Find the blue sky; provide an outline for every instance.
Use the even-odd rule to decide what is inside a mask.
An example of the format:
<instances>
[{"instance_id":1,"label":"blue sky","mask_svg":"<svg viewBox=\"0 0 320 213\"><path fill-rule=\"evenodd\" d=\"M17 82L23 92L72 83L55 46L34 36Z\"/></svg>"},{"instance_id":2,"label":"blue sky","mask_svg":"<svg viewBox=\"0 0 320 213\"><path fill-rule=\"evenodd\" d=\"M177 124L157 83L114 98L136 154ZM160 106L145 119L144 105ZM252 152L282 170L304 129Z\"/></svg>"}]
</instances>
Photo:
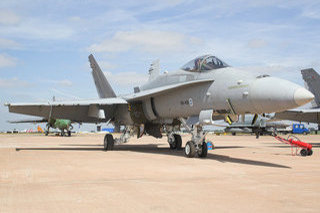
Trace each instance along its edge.
<instances>
[{"instance_id":1,"label":"blue sky","mask_svg":"<svg viewBox=\"0 0 320 213\"><path fill-rule=\"evenodd\" d=\"M92 52L118 94L131 92L133 87L145 83L150 62L160 58L161 70L174 70L196 56L210 53L215 55L234 67L241 67L257 73L269 73L275 76L286 78L302 85L300 69L312 67L320 72L320 2L315 0L261 1L257 0L205 1L181 0L137 1L104 1L42 0L0 0L0 131L15 127L24 128L29 125L9 125L5 121L26 118L19 115L9 114L3 104L7 102L30 102L51 100L53 94L59 100L81 99L97 97L87 57Z\"/></svg>"}]
</instances>

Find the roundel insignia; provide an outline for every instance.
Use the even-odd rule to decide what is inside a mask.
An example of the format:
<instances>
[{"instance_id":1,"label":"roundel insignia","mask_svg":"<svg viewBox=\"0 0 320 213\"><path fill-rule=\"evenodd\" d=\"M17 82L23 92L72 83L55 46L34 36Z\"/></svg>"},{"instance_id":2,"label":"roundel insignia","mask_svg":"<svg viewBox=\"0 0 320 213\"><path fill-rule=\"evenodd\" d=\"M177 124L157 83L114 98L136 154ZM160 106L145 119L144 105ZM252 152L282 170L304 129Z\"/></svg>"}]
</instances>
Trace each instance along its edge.
<instances>
[{"instance_id":1,"label":"roundel insignia","mask_svg":"<svg viewBox=\"0 0 320 213\"><path fill-rule=\"evenodd\" d=\"M189 100L189 106L191 106L192 108L193 104L193 99L191 98L189 98L188 102Z\"/></svg>"}]
</instances>

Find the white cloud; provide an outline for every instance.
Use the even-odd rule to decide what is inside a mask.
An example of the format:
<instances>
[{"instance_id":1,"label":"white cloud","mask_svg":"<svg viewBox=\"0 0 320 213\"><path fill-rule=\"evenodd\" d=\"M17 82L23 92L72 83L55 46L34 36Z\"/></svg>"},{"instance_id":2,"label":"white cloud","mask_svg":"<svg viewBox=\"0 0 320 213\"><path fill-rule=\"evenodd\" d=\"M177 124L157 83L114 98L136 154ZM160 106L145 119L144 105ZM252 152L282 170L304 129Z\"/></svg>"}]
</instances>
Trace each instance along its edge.
<instances>
[{"instance_id":1,"label":"white cloud","mask_svg":"<svg viewBox=\"0 0 320 213\"><path fill-rule=\"evenodd\" d=\"M317 8L307 8L303 10L302 15L304 17L310 18L313 19L320 19L320 10Z\"/></svg>"},{"instance_id":2,"label":"white cloud","mask_svg":"<svg viewBox=\"0 0 320 213\"><path fill-rule=\"evenodd\" d=\"M19 23L21 19L20 17L13 12L12 11L0 10L0 24L7 25L14 25Z\"/></svg>"},{"instance_id":3,"label":"white cloud","mask_svg":"<svg viewBox=\"0 0 320 213\"><path fill-rule=\"evenodd\" d=\"M20 44L12 40L1 38L0 39L0 49L19 49L21 48Z\"/></svg>"},{"instance_id":4,"label":"white cloud","mask_svg":"<svg viewBox=\"0 0 320 213\"><path fill-rule=\"evenodd\" d=\"M17 78L12 78L10 79L0 79L0 88L14 88L21 87L19 88L24 87L29 87L33 85L25 81L21 80L20 80Z\"/></svg>"},{"instance_id":5,"label":"white cloud","mask_svg":"<svg viewBox=\"0 0 320 213\"><path fill-rule=\"evenodd\" d=\"M66 79L65 80L61 80L56 82L57 85L64 87L71 87L73 85L71 81Z\"/></svg>"},{"instance_id":6,"label":"white cloud","mask_svg":"<svg viewBox=\"0 0 320 213\"><path fill-rule=\"evenodd\" d=\"M248 47L251 48L262 48L266 46L267 44L268 43L264 40L262 39L253 39L248 42Z\"/></svg>"},{"instance_id":7,"label":"white cloud","mask_svg":"<svg viewBox=\"0 0 320 213\"><path fill-rule=\"evenodd\" d=\"M6 54L0 54L0 68L5 67L15 66L17 62L16 58L14 58L10 56L9 56Z\"/></svg>"},{"instance_id":8,"label":"white cloud","mask_svg":"<svg viewBox=\"0 0 320 213\"><path fill-rule=\"evenodd\" d=\"M100 64L99 65L101 69L102 70L107 70L116 68L116 65L110 63L106 61L102 61L98 63Z\"/></svg>"},{"instance_id":9,"label":"white cloud","mask_svg":"<svg viewBox=\"0 0 320 213\"><path fill-rule=\"evenodd\" d=\"M62 80L50 80L48 81L52 83L56 86L63 87L72 87L73 85L73 84L70 80L64 79Z\"/></svg>"},{"instance_id":10,"label":"white cloud","mask_svg":"<svg viewBox=\"0 0 320 213\"><path fill-rule=\"evenodd\" d=\"M0 28L0 34L7 36L13 36L18 38L29 39L49 39L53 40L70 38L74 33L74 30L69 26L63 24L45 20L32 18L26 18L24 21L16 25L5 26Z\"/></svg>"},{"instance_id":11,"label":"white cloud","mask_svg":"<svg viewBox=\"0 0 320 213\"><path fill-rule=\"evenodd\" d=\"M58 94L64 97L65 97L70 100L70 98L76 100L80 100L81 98L72 94L71 94L67 92L62 91L55 88L51 88L50 91L53 92L54 95ZM57 101L58 100L65 100L60 98L55 97Z\"/></svg>"},{"instance_id":12,"label":"white cloud","mask_svg":"<svg viewBox=\"0 0 320 213\"><path fill-rule=\"evenodd\" d=\"M182 51L187 48L200 43L200 40L196 38L187 36L183 34L174 32L164 31L160 31L144 30L142 31L124 31L118 32L111 38L107 39L102 42L98 44L94 44L89 47L89 50L95 52L125 52L131 50L137 50L148 53L156 53L175 52Z\"/></svg>"}]
</instances>

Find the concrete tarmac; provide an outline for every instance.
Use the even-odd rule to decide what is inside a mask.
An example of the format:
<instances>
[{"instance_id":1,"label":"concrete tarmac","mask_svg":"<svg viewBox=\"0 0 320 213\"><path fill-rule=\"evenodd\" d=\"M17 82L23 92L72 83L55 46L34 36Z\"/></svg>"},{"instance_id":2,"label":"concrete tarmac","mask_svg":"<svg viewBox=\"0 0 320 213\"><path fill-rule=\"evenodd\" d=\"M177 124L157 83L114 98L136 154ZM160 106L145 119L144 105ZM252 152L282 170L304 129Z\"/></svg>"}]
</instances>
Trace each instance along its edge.
<instances>
[{"instance_id":1,"label":"concrete tarmac","mask_svg":"<svg viewBox=\"0 0 320 213\"><path fill-rule=\"evenodd\" d=\"M129 143L114 147L114 151L106 152L102 151L103 134L75 135L71 137L64 137L36 135L14 135L2 134L0 138L0 212L102 212L319 212L320 206L320 136L301 136L301 140L314 144L314 154L308 157L292 156L290 146L280 143L270 136L265 136L257 140L252 136L217 136L209 135L208 139L213 141L216 148L210 151L206 159L184 157L183 150L177 151L170 150L165 137L157 140L147 136L140 139L132 138ZM184 145L191 136L187 135L182 137Z\"/></svg>"}]
</instances>

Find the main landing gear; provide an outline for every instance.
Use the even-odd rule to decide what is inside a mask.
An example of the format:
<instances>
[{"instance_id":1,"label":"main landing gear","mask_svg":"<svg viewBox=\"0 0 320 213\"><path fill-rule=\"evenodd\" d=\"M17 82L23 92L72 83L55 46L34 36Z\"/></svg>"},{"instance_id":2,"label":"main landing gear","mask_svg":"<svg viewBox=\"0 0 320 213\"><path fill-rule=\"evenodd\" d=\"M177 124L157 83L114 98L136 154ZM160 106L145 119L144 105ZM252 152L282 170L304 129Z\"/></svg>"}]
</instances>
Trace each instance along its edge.
<instances>
[{"instance_id":1,"label":"main landing gear","mask_svg":"<svg viewBox=\"0 0 320 213\"><path fill-rule=\"evenodd\" d=\"M126 127L126 128L122 134L121 134L120 138L113 138L112 134L106 134L104 138L104 146L103 150L108 151L108 150L112 150L114 149L114 145L125 143L129 141L129 139L133 134L133 127Z\"/></svg>"},{"instance_id":2,"label":"main landing gear","mask_svg":"<svg viewBox=\"0 0 320 213\"><path fill-rule=\"evenodd\" d=\"M168 135L168 142L170 146L170 150L171 149L175 150L174 149L180 150L182 146L182 140L180 135L171 133L169 134Z\"/></svg>"},{"instance_id":3,"label":"main landing gear","mask_svg":"<svg viewBox=\"0 0 320 213\"><path fill-rule=\"evenodd\" d=\"M186 157L190 158L195 157L195 156L197 153L200 158L204 158L207 157L207 143L203 141L200 147L197 147L193 141L188 141L185 147L185 153Z\"/></svg>"}]
</instances>

